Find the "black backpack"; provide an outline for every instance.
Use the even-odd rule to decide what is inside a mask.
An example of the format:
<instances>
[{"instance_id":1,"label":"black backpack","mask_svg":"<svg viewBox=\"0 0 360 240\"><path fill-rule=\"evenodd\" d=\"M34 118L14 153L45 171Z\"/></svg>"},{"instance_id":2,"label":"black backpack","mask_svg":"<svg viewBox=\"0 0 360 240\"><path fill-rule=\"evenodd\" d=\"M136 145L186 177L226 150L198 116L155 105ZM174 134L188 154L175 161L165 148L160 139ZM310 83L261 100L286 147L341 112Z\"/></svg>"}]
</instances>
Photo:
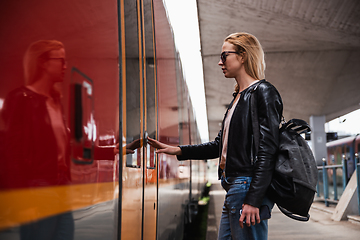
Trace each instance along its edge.
<instances>
[{"instance_id":1,"label":"black backpack","mask_svg":"<svg viewBox=\"0 0 360 240\"><path fill-rule=\"evenodd\" d=\"M275 167L270 185L267 191L267 197L277 204L278 208L287 216L293 219L301 221L308 221L310 217L308 213L313 202L316 189L318 174L317 165L314 157L312 151L305 140L300 134L311 131L310 126L303 120L297 119L293 119L287 122L284 122L279 130L279 147L275 163ZM259 126L257 110L256 97L254 93L260 83L252 89L251 104L251 110L254 140L255 149L258 150L259 146Z\"/></svg>"}]
</instances>

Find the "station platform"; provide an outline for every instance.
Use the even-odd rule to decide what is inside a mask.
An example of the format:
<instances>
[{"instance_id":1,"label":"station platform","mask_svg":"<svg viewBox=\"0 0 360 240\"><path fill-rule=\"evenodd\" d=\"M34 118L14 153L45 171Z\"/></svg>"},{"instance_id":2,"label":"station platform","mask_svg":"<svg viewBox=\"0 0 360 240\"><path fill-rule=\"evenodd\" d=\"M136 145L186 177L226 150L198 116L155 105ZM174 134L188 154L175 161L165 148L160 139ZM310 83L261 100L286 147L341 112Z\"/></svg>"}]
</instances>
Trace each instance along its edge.
<instances>
[{"instance_id":1,"label":"station platform","mask_svg":"<svg viewBox=\"0 0 360 240\"><path fill-rule=\"evenodd\" d=\"M335 209L335 207L326 207L324 203L320 202L314 202L310 211L310 220L307 222L302 222L290 219L280 212L275 204L270 221L269 222L269 233L268 238L269 240L294 239L298 240L303 239L310 240L325 239L329 240L336 239L347 239L351 240L360 239L360 222L342 221L338 222L331 220L332 213ZM218 229L220 221L222 208L225 197L225 192L222 188L219 180L211 180L212 184L210 190L210 198L208 210L207 231L206 240L217 240Z\"/></svg>"}]
</instances>

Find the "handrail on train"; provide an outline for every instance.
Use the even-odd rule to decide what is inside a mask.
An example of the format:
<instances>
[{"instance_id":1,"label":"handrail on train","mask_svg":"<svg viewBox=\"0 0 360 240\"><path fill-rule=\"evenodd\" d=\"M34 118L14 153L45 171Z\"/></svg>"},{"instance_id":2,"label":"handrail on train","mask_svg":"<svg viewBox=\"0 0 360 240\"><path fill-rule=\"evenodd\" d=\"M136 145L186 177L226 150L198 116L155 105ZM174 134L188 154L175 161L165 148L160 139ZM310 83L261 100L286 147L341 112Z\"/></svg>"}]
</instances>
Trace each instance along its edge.
<instances>
[{"instance_id":1,"label":"handrail on train","mask_svg":"<svg viewBox=\"0 0 360 240\"><path fill-rule=\"evenodd\" d=\"M336 170L338 169L342 169L342 181L343 189L344 191L346 187L348 182L347 164L347 160L345 155L343 155L342 164L336 165L326 165L326 160L324 157L322 160L322 166L318 166L319 173L322 172L323 187L325 206L329 207L329 204L331 201L329 197L329 184L328 173L331 168L332 172L332 175L334 195L334 202L338 201L337 180ZM360 214L360 188L359 190L360 182L360 167L359 154L355 152L355 167L356 171L357 191L358 214L359 216ZM319 180L316 189L317 187L317 197L320 197L320 187Z\"/></svg>"}]
</instances>

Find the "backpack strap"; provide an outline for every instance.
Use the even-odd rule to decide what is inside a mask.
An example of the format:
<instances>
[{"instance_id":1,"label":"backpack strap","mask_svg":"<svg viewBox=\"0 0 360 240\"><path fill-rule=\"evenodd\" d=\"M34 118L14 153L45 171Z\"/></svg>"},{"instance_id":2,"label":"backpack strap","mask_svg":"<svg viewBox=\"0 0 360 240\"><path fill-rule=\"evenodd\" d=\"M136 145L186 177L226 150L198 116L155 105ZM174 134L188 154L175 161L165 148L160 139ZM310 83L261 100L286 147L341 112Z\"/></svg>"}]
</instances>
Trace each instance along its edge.
<instances>
[{"instance_id":1,"label":"backpack strap","mask_svg":"<svg viewBox=\"0 0 360 240\"><path fill-rule=\"evenodd\" d=\"M293 131L297 132L298 134L307 133L311 132L311 129L307 122L303 121L305 120L297 119L292 119L290 120L284 124L283 125L282 127L286 129L291 129Z\"/></svg>"},{"instance_id":2,"label":"backpack strap","mask_svg":"<svg viewBox=\"0 0 360 240\"><path fill-rule=\"evenodd\" d=\"M293 213L278 205L277 206L282 213L288 217L293 219L296 220L305 222L309 220L310 219L310 215L308 213L307 216L303 216L297 215Z\"/></svg>"}]
</instances>

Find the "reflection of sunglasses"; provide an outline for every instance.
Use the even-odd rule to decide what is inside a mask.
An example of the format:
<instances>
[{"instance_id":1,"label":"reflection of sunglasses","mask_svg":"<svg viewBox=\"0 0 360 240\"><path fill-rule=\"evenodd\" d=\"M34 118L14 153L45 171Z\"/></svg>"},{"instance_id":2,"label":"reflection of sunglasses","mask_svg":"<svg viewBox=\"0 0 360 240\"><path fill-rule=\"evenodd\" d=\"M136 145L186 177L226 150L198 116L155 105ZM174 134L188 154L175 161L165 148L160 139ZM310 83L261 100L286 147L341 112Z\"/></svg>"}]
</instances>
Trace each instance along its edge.
<instances>
[{"instance_id":1,"label":"reflection of sunglasses","mask_svg":"<svg viewBox=\"0 0 360 240\"><path fill-rule=\"evenodd\" d=\"M227 57L229 53L234 53L239 54L237 52L233 51L224 51L223 53L222 51L220 58L221 58L221 62L224 63L225 63Z\"/></svg>"},{"instance_id":2,"label":"reflection of sunglasses","mask_svg":"<svg viewBox=\"0 0 360 240\"><path fill-rule=\"evenodd\" d=\"M50 59L61 60L63 65L66 65L66 61L65 58L47 58Z\"/></svg>"}]
</instances>

